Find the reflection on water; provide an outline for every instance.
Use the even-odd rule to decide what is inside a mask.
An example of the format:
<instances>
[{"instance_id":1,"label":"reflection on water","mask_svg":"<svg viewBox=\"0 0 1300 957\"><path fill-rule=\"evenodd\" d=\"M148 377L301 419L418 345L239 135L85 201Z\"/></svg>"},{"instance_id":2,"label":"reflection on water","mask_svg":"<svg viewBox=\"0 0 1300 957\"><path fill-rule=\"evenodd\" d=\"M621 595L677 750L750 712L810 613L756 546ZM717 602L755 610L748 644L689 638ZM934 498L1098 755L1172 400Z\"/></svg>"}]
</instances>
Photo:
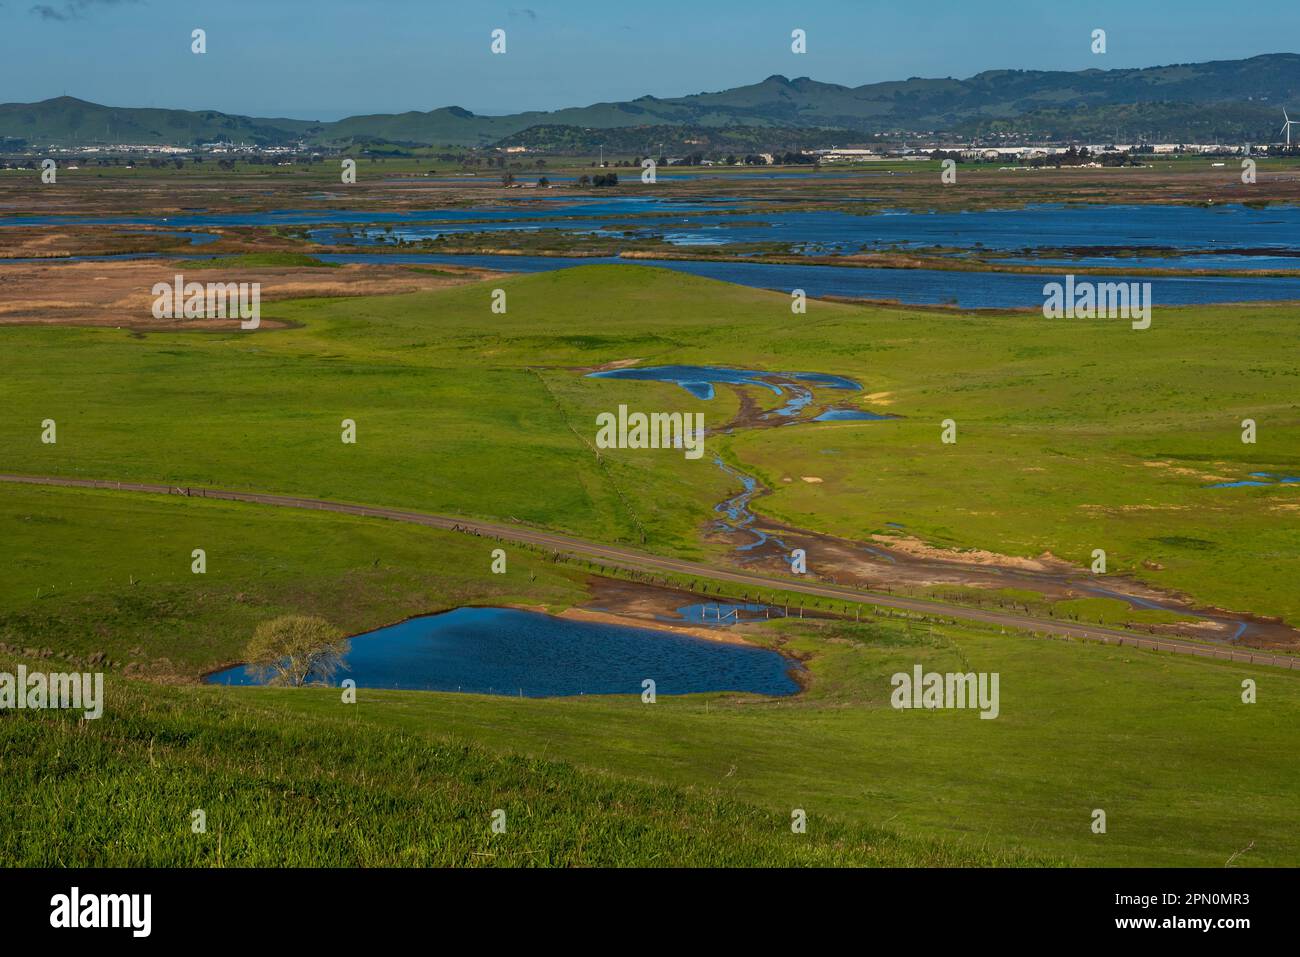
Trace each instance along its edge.
<instances>
[{"instance_id":1,"label":"reflection on water","mask_svg":"<svg viewBox=\"0 0 1300 957\"><path fill-rule=\"evenodd\" d=\"M336 677L356 680L358 687L483 693L536 697L593 694L642 694L642 680L652 679L660 696L725 690L787 696L799 689L789 670L796 666L777 652L753 646L722 643L661 630L559 618L535 612L500 608L462 608L443 614L416 618L353 638L345 660L349 669ZM211 683L239 686L259 683L250 668L241 665L208 677Z\"/></svg>"},{"instance_id":2,"label":"reflection on water","mask_svg":"<svg viewBox=\"0 0 1300 957\"><path fill-rule=\"evenodd\" d=\"M480 254L455 255L407 253L379 254L319 254L321 260L341 262L417 263L501 270L526 274L594 264L629 264L655 266L746 286L783 291L800 288L813 298L832 296L916 304L995 309L1025 308L1042 309L1044 283L1061 280L1061 276L1012 273L785 264L606 257L579 258ZM1153 301L1170 306L1238 302L1300 300L1300 278L1236 276L1107 276L1106 282L1151 282Z\"/></svg>"}]
</instances>

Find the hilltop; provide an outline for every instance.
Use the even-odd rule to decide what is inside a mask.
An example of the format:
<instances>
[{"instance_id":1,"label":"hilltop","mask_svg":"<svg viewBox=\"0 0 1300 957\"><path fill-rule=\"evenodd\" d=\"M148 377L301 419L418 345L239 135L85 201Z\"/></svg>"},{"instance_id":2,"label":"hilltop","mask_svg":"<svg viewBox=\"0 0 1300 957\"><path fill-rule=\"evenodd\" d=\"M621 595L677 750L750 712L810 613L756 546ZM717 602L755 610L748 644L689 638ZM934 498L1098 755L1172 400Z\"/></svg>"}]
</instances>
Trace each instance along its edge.
<instances>
[{"instance_id":1,"label":"hilltop","mask_svg":"<svg viewBox=\"0 0 1300 957\"><path fill-rule=\"evenodd\" d=\"M15 145L85 146L108 143L188 146L218 140L266 145L306 142L317 146L342 147L370 140L418 146L490 146L506 140L528 144L530 130L546 129L551 140L562 127L595 135L607 130L653 130L658 138L671 129L714 130L744 128L770 131L789 141L792 131L831 131L845 136L890 133L943 132L966 136L1008 134L1053 139L1113 137L1117 140L1275 139L1283 106L1300 103L1300 54L1278 53L1243 59L1129 69L1075 71L990 70L966 79L920 77L848 87L803 77L770 76L761 82L725 90L668 98L649 96L553 111L481 116L455 105L397 114L358 115L331 122L282 118L255 118L221 112L111 107L68 96L27 104L0 104L0 139Z\"/></svg>"}]
</instances>

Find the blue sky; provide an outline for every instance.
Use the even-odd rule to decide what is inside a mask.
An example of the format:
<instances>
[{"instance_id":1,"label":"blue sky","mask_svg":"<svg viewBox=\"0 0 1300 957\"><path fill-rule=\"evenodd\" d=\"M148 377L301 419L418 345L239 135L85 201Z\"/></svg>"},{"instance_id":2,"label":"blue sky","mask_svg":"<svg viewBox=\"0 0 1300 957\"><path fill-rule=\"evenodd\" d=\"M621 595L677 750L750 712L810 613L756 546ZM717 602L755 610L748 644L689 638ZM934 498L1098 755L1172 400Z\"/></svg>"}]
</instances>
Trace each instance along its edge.
<instances>
[{"instance_id":1,"label":"blue sky","mask_svg":"<svg viewBox=\"0 0 1300 957\"><path fill-rule=\"evenodd\" d=\"M508 0L130 0L0 0L0 102L33 101L64 93L111 105L214 109L250 115L332 119L355 113L424 110L452 104L485 114L556 108L644 95L673 96L752 83L776 73L850 85L915 76L964 76L995 68L1054 69L1113 68L1241 57L1300 49L1300 4L1293 0L1253 0L1245 5L1213 0L1092 0L1086 5L1066 0L800 0L654 0ZM1093 28L1107 30L1107 54L1096 56L1088 49ZM207 31L208 53L190 53L190 32L198 26ZM790 53L790 32L797 27L808 32L808 53ZM491 30L506 30L507 54L495 57L489 50Z\"/></svg>"}]
</instances>

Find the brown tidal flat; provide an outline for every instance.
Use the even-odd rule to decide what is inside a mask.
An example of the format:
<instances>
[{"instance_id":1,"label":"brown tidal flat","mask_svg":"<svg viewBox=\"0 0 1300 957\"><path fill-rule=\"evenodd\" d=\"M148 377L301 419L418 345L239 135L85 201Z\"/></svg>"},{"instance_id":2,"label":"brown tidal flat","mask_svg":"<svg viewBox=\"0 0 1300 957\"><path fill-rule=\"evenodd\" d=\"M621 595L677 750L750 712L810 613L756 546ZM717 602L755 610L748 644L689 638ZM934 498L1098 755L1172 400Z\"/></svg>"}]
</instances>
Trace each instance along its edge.
<instances>
[{"instance_id":1,"label":"brown tidal flat","mask_svg":"<svg viewBox=\"0 0 1300 957\"><path fill-rule=\"evenodd\" d=\"M152 314L152 287L159 282L171 282L181 268L176 261L156 259L140 261L0 264L0 324L117 326L155 330L238 328L239 319L189 320L156 320ZM209 268L185 273L187 279L203 282L260 282L263 301L324 297L384 295L431 290L476 281L487 273L477 270L426 272L402 266L348 264L337 267L256 267L233 265L228 268ZM264 318L262 328L272 328L283 324Z\"/></svg>"},{"instance_id":2,"label":"brown tidal flat","mask_svg":"<svg viewBox=\"0 0 1300 957\"><path fill-rule=\"evenodd\" d=\"M1300 168L1263 159L1255 184L1243 185L1237 162L1214 168L1211 157L1170 160L1152 156L1147 166L1111 168L1015 168L993 164L960 164L956 185L942 186L937 162L867 163L852 167L828 165L820 171L836 175L766 178L764 172L807 173L808 168L757 168L742 170L669 167L655 186L641 185L634 169L618 168L621 184L612 188L578 188L566 180L545 191L504 187L495 174L452 181L463 170L440 163L427 178L418 163L362 164L356 185L341 186L335 163L275 172L241 166L235 173L216 170L63 170L56 185L42 187L34 171L11 171L0 177L0 215L139 216L172 216L195 212L246 213L278 209L361 209L390 212L476 205L530 203L632 195L700 199L724 195L755 204L784 208L831 206L869 212L873 208L984 209L1057 202L1104 204L1300 203ZM522 184L540 177L576 176L593 172L586 160L553 156L544 168L511 171Z\"/></svg>"}]
</instances>

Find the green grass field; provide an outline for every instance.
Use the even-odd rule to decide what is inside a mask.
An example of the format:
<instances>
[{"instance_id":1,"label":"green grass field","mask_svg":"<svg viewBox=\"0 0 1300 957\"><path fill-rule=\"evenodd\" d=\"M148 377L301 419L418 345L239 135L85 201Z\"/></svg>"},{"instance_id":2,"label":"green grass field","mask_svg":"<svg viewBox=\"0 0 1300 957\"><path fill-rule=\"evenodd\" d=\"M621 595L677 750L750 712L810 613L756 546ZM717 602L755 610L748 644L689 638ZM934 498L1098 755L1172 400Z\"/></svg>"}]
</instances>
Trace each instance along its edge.
<instances>
[{"instance_id":1,"label":"green grass field","mask_svg":"<svg viewBox=\"0 0 1300 957\"><path fill-rule=\"evenodd\" d=\"M793 700L711 696L532 700L361 690L358 705L342 705L336 692L163 686L123 675L187 679L235 659L258 621L294 610L323 614L350 633L459 604L572 605L588 593L585 570L514 548L508 576L487 575L491 543L389 522L215 501L0 485L0 518L11 560L0 586L0 671L19 659L47 668L100 655L110 661L109 711L99 723L32 713L0 713L0 858L17 863L470 863L1221 864L1256 865L1300 862L1291 822L1300 774L1290 756L1300 690L1295 674L1124 649L1044 640L972 626L794 621L753 629L752 638L806 658L811 685ZM806 528L863 538L895 521L931 544L1085 560L1104 546L1113 568L1233 609L1295 617L1300 487L1202 489L1210 478L1300 472L1295 357L1279 345L1297 319L1292 306L1159 310L1145 333L1118 322L1049 322L1033 315L975 316L811 302L808 316L791 316L787 297L643 267L586 267L411 296L272 304L263 313L295 326L252 333L131 333L126 330L0 327L8 373L0 382L0 471L268 490L522 522L694 558L718 553L699 534L733 483L705 457L591 450L595 413L617 407L701 412L716 426L738 411L729 390L704 403L673 385L583 378L584 367L628 358L848 374L898 419L749 431L709 439L714 451L776 489L758 508ZM888 677L917 663L938 671L998 671L1003 713L893 711ZM487 815L499 806L521 826L493 839ZM209 835L188 832L193 807L209 810ZM1241 418L1259 421L1259 444L1240 444ZM794 807L809 811L809 834L788 833ZM958 421L958 445L939 443L940 419ZM1240 703L1242 679L1259 681L1259 704ZM508 314L490 312L490 290L507 290ZM206 549L208 573L191 574L191 549ZM340 442L341 419L357 421L357 445ZM57 420L58 444L39 442L45 418ZM1108 812L1108 834L1090 832L1094 808Z\"/></svg>"},{"instance_id":2,"label":"green grass field","mask_svg":"<svg viewBox=\"0 0 1300 957\"><path fill-rule=\"evenodd\" d=\"M85 660L100 654L123 669L189 679L236 661L257 623L289 612L320 613L350 633L465 604L541 604L562 608L584 596L583 574L523 548L511 548L507 575L490 575L492 542L393 522L361 522L346 516L169 497L126 496L111 492L9 486L0 491L0 508L9 545L24 557L0 583L0 640L15 648L49 649ZM205 551L206 573L192 572L193 549Z\"/></svg>"},{"instance_id":3,"label":"green grass field","mask_svg":"<svg viewBox=\"0 0 1300 957\"><path fill-rule=\"evenodd\" d=\"M6 827L5 857L22 862L217 863L215 847L188 839L188 794L217 794L228 834L223 864L313 861L328 833L340 840L321 860L333 863L450 863L482 851L481 809L505 789L537 828L521 847L542 863L605 863L618 853L594 836L626 842L625 864L659 852L679 863L1018 863L1219 865L1253 843L1237 864L1295 864L1300 852L1289 824L1299 776L1289 745L1300 710L1300 675L1112 647L1059 642L969 626L934 626L887 618L862 622L790 621L749 629L751 639L801 657L808 667L808 690L791 700L703 694L643 705L637 695L542 700L364 690L356 705L343 705L337 691L171 687L114 677L133 661L144 674L168 657L173 673L234 661L256 622L289 611L320 612L353 631L454 604L523 602L562 607L585 594L581 572L514 548L506 576L475 575L487 544L386 521L209 501L63 489L5 489L7 517L28 516L24 548L50 541L43 577L68 579L51 600L5 591L0 633L9 646L30 639L57 652L27 664L49 671L98 650L113 659L105 718L87 723L47 713L7 712L0 719L5 775L0 801L21 827ZM895 711L889 706L890 676L919 664L936 671L997 671L1001 682L1001 715L987 722L971 711ZM792 851L780 825L795 807L807 810L819 841ZM189 555L159 545L177 534L210 542L208 574L190 574ZM596 810L619 787L628 820L600 825ZM426 794L397 797L426 773L442 782ZM48 825L62 835L51 849L25 838ZM1259 682L1259 704L1240 703L1241 681ZM107 793L120 796L107 817L88 814ZM1089 831L1095 807L1109 815L1106 836ZM663 816L649 809L666 800L696 809ZM729 832L738 836L734 853L713 854ZM385 806L408 822L367 820ZM625 836L623 825L645 827L644 844ZM365 791L367 781L391 781L380 796ZM0 670L14 670L12 653L0 653ZM443 821L437 841L421 829ZM703 828L697 853L683 848ZM48 797L59 780L69 797ZM575 829L594 838L573 846Z\"/></svg>"},{"instance_id":4,"label":"green grass field","mask_svg":"<svg viewBox=\"0 0 1300 957\"><path fill-rule=\"evenodd\" d=\"M729 420L737 407L728 389L706 403L669 384L584 379L577 367L628 358L845 374L888 401L870 406L902 417L884 422L820 424L715 437L712 451L761 477L776 493L757 503L762 512L806 528L855 537L888 531L888 521L933 544L1033 557L1046 550L1079 564L1104 547L1110 568L1233 610L1296 618L1300 599L1286 584L1300 575L1300 485L1207 490L1213 479L1242 479L1255 470L1300 475L1300 366L1278 345L1296 321L1295 308L1272 305L1157 310L1150 330L1132 331L1123 321L1047 321L1036 315L972 316L814 302L807 316L791 316L786 297L646 267L592 266L412 296L273 304L265 312L302 327L259 332L134 335L111 329L2 329L10 371L0 388L8 415L0 422L1 468L28 473L201 484L295 493L481 517L510 518L602 540L631 542L692 558L708 553L698 533L733 483L710 463L651 452L592 453L595 415L626 401L633 409L702 411L711 426ZM507 290L508 314L490 312L490 289ZM40 422L58 422L58 445L40 444ZM940 421L957 421L958 444L940 444ZM1258 444L1239 441L1244 417L1258 421ZM357 421L357 445L339 441L344 418Z\"/></svg>"},{"instance_id":5,"label":"green grass field","mask_svg":"<svg viewBox=\"0 0 1300 957\"><path fill-rule=\"evenodd\" d=\"M110 684L114 713L92 724L54 717L3 717L0 746L5 772L0 792L0 862L7 866L656 866L982 866L1053 862L949 841L903 838L887 830L813 817L806 833L792 834L789 815L744 804L722 793L644 783L544 759L504 756L423 729L414 733L378 728L354 715L295 714L277 705L201 689L176 689L123 681ZM504 810L505 833L492 832L492 814ZM193 832L195 810L205 813L205 832Z\"/></svg>"}]
</instances>

